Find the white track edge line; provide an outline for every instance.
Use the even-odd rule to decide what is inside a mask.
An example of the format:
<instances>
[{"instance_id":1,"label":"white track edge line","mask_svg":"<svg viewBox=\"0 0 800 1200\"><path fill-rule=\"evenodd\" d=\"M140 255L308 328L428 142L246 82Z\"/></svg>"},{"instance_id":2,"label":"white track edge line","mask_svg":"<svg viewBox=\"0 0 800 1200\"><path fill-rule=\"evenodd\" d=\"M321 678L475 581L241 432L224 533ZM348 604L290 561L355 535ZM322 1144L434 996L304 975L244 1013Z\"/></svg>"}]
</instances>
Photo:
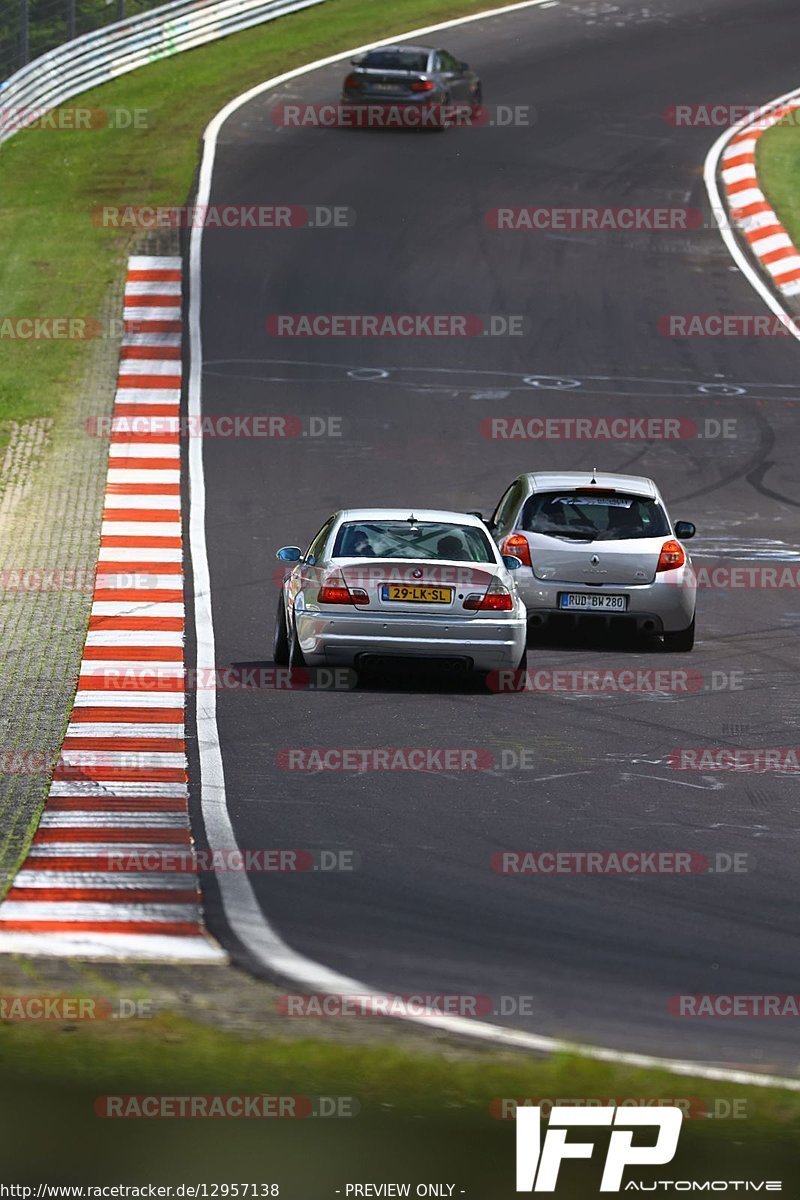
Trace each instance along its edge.
<instances>
[{"instance_id":1,"label":"white track edge line","mask_svg":"<svg viewBox=\"0 0 800 1200\"><path fill-rule=\"evenodd\" d=\"M800 1080L729 1068L585 1045L453 1016L402 1017L401 1019L452 1034L476 1038L493 1044L544 1053L574 1053L594 1060L665 1071L672 1074L738 1084L800 1091ZM278 975L314 989L339 994L369 994L380 1000L383 995L293 951L279 936L260 909L249 879L241 872L218 876L224 915L236 937L262 965ZM409 31L318 60L272 78L243 93L221 109L206 128L195 204L209 203L218 136L227 118L254 98L286 82L382 45L545 4L546 0L525 1ZM215 667L215 640L205 528L206 494L201 439L189 439L189 536L194 584L194 610L198 669ZM196 712L201 782L201 812L211 850L239 850L226 802L224 771L216 714L216 695L212 691ZM200 318L201 298L202 226L191 229L189 259L189 332L190 364L188 388L188 415L201 415L202 340ZM722 209L718 194L717 220Z\"/></svg>"}]
</instances>

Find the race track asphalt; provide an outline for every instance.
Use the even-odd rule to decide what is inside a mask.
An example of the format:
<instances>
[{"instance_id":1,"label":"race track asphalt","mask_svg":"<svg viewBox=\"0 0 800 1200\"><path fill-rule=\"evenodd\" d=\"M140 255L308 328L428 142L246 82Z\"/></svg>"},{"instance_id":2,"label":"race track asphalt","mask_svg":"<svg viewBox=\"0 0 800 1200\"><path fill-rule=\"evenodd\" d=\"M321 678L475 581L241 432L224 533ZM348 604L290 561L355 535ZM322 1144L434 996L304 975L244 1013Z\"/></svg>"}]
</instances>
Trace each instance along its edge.
<instances>
[{"instance_id":1,"label":"race track asphalt","mask_svg":"<svg viewBox=\"0 0 800 1200\"><path fill-rule=\"evenodd\" d=\"M308 542L332 510L361 504L491 509L515 474L538 468L605 468L655 477L675 518L697 522L693 553L697 567L799 564L797 464L800 453L800 349L790 337L673 339L659 334L659 319L671 313L764 313L764 307L727 253L710 214L702 180L704 158L719 129L671 127L664 110L682 103L762 103L799 84L797 5L789 0L620 0L615 6L578 2L498 16L433 36L482 74L486 105L524 106L531 123L433 132L278 128L272 113L278 103L335 101L344 67L323 68L245 104L221 129L211 202L348 206L356 221L346 229L206 230L202 258L203 412L212 415L337 418L342 436L204 440L208 547L219 667L269 667L277 590L275 549ZM372 682L348 693L222 688L218 716L230 814L240 846L354 850L361 865L353 872L252 875L262 910L292 947L336 970L388 991L488 995L501 1024L612 1047L795 1073L798 1043L792 1020L697 1020L673 1016L668 1001L679 993L787 994L797 990L799 802L796 779L780 772L676 772L667 761L676 747L789 747L797 740L800 597L791 588L723 587L700 590L697 645L691 657L601 640L530 647L531 668L686 668L703 675L700 691L642 695L500 694L415 679ZM282 338L266 334L265 319L279 313L463 313L522 318L523 336L456 338ZM744 872L618 877L589 875L503 876L491 870L493 853L521 850L659 850L746 855ZM282 748L474 747L530 753L530 768L472 772L290 772L278 766ZM731 437L610 441L502 441L481 435L484 418L509 416L648 417L730 422ZM681 207L703 210L699 226L687 231L508 232L489 228L487 211L513 205ZM210 929L236 950L211 880L204 891Z\"/></svg>"}]
</instances>

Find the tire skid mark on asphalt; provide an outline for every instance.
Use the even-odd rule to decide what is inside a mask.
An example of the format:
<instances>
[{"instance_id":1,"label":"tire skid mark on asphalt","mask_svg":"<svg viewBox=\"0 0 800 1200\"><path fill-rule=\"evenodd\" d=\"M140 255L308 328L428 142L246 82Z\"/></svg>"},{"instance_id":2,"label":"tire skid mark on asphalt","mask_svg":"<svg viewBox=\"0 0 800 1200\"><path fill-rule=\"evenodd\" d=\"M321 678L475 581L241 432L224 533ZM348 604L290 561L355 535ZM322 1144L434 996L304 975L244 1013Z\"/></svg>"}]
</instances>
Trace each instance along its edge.
<instances>
[{"instance_id":1,"label":"tire skid mark on asphalt","mask_svg":"<svg viewBox=\"0 0 800 1200\"><path fill-rule=\"evenodd\" d=\"M703 783L695 783L670 777L636 772L622 772L620 778L623 783L629 783L635 779L643 778L655 780L661 783L665 783L699 790L718 791L723 789L725 785L722 781L709 776L700 777L707 782Z\"/></svg>"},{"instance_id":2,"label":"tire skid mark on asphalt","mask_svg":"<svg viewBox=\"0 0 800 1200\"><path fill-rule=\"evenodd\" d=\"M0 912L0 952L99 958L225 962L227 957L204 932L198 874L193 870L184 721L185 682L182 524L180 507L181 269L180 257L130 257L123 304L125 327L112 420L101 545L88 632L73 709L38 830ZM123 430L129 417L144 418L143 431L133 438ZM184 850L179 870L169 869L180 849Z\"/></svg>"}]
</instances>

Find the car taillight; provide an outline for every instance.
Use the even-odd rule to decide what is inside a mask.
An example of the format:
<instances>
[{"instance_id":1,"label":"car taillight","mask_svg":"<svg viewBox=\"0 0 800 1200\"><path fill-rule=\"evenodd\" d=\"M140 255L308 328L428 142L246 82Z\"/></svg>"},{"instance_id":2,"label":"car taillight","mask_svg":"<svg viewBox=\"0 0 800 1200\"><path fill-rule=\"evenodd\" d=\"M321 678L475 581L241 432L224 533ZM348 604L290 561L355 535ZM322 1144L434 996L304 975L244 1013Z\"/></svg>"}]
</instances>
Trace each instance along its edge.
<instances>
[{"instance_id":1,"label":"car taillight","mask_svg":"<svg viewBox=\"0 0 800 1200\"><path fill-rule=\"evenodd\" d=\"M318 595L318 603L323 604L353 604L364 605L369 603L369 597L363 589L350 589L345 583L341 576L335 576L326 581L320 589Z\"/></svg>"},{"instance_id":2,"label":"car taillight","mask_svg":"<svg viewBox=\"0 0 800 1200\"><path fill-rule=\"evenodd\" d=\"M420 79L411 83L410 87L410 91L419 93L432 91L436 88L434 82L429 80Z\"/></svg>"},{"instance_id":3,"label":"car taillight","mask_svg":"<svg viewBox=\"0 0 800 1200\"><path fill-rule=\"evenodd\" d=\"M685 552L680 543L674 540L669 540L663 543L656 570L657 572L661 572L678 568L684 565L686 558Z\"/></svg>"},{"instance_id":4,"label":"car taillight","mask_svg":"<svg viewBox=\"0 0 800 1200\"><path fill-rule=\"evenodd\" d=\"M318 599L319 603L328 604L348 604L352 603L349 589L345 586L333 585L324 585L319 592Z\"/></svg>"},{"instance_id":5,"label":"car taillight","mask_svg":"<svg viewBox=\"0 0 800 1200\"><path fill-rule=\"evenodd\" d=\"M483 596L477 593L469 594L464 601L463 608L473 611L513 611L513 598L506 588L486 592Z\"/></svg>"},{"instance_id":6,"label":"car taillight","mask_svg":"<svg viewBox=\"0 0 800 1200\"><path fill-rule=\"evenodd\" d=\"M526 537L523 534L515 533L508 536L502 544L502 553L514 556L520 559L523 565L532 568L532 564L529 545Z\"/></svg>"},{"instance_id":7,"label":"car taillight","mask_svg":"<svg viewBox=\"0 0 800 1200\"><path fill-rule=\"evenodd\" d=\"M349 74L345 81L344 88L350 90L359 90L362 85L362 78L355 74Z\"/></svg>"},{"instance_id":8,"label":"car taillight","mask_svg":"<svg viewBox=\"0 0 800 1200\"><path fill-rule=\"evenodd\" d=\"M479 607L481 610L500 611L511 611L513 608L513 599L510 593L504 590L503 592L490 592L485 595Z\"/></svg>"}]
</instances>

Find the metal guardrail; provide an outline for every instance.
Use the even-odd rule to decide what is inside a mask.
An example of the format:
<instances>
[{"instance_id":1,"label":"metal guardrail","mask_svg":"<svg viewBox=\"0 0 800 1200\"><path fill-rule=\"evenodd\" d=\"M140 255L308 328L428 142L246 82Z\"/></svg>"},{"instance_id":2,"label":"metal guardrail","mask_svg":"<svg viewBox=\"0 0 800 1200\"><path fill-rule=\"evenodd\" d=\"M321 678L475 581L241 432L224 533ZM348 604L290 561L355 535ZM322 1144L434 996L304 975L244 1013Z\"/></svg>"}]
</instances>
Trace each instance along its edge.
<instances>
[{"instance_id":1,"label":"metal guardrail","mask_svg":"<svg viewBox=\"0 0 800 1200\"><path fill-rule=\"evenodd\" d=\"M0 143L66 100L137 68L292 12L327 2L323 0L173 0L161 7L81 36L41 56L12 75L0 92Z\"/></svg>"},{"instance_id":2,"label":"metal guardrail","mask_svg":"<svg viewBox=\"0 0 800 1200\"><path fill-rule=\"evenodd\" d=\"M105 28L128 17L140 15L161 5L166 0L0 0L0 86L15 72L41 55L82 34Z\"/></svg>"}]
</instances>

